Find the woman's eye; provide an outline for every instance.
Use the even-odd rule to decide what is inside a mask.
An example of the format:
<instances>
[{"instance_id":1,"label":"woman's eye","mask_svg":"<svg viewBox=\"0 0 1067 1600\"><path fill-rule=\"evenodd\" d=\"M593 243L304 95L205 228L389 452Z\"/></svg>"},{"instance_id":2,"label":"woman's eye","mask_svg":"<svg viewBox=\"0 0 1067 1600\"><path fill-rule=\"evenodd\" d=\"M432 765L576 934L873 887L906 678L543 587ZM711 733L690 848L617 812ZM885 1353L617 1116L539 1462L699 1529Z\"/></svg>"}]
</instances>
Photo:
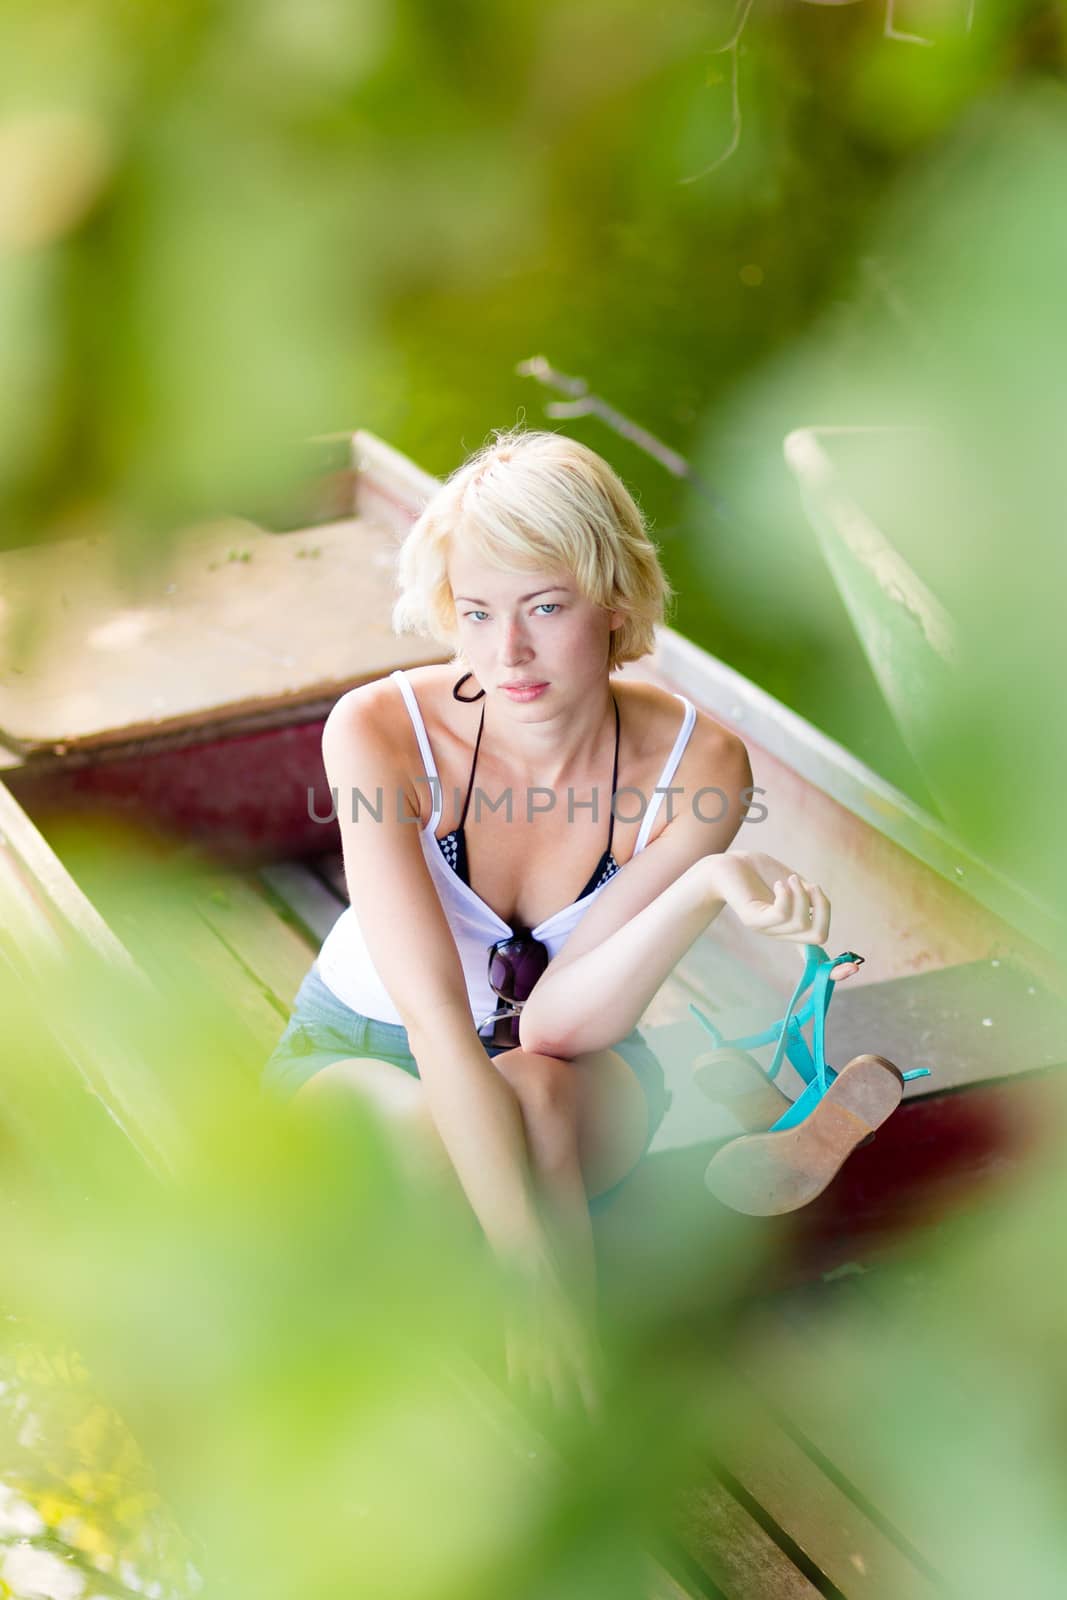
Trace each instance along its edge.
<instances>
[{"instance_id":1,"label":"woman's eye","mask_svg":"<svg viewBox=\"0 0 1067 1600\"><path fill-rule=\"evenodd\" d=\"M560 603L541 603L533 609L535 609L547 614L557 611L562 608Z\"/></svg>"},{"instance_id":2,"label":"woman's eye","mask_svg":"<svg viewBox=\"0 0 1067 1600\"><path fill-rule=\"evenodd\" d=\"M464 614L465 619L477 621L488 616L488 612L481 610L476 610Z\"/></svg>"}]
</instances>

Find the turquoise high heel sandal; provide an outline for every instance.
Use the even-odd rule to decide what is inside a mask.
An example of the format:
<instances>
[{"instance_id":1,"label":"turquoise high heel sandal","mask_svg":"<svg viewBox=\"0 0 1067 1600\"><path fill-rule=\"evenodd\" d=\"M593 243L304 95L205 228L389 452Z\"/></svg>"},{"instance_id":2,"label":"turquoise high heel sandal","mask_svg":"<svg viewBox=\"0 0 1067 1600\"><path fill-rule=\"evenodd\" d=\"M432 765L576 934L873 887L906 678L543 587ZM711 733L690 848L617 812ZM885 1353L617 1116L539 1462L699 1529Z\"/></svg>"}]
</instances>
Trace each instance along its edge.
<instances>
[{"instance_id":1,"label":"turquoise high heel sandal","mask_svg":"<svg viewBox=\"0 0 1067 1600\"><path fill-rule=\"evenodd\" d=\"M743 1135L718 1149L706 1171L705 1184L724 1204L751 1215L775 1215L799 1208L821 1193L856 1147L867 1140L899 1104L905 1081L930 1074L926 1067L902 1073L884 1057L868 1054L855 1057L838 1073L827 1065L824 1048L825 1020L833 992L833 969L847 963L861 963L863 958L849 951L830 959L819 945L805 946L805 967L784 1017L763 1032L728 1041L696 1005L689 1007L716 1042L717 1050L739 1055L750 1049L774 1041L777 1047L766 1073L753 1056L743 1057L772 1085L786 1056L806 1085L796 1100L788 1104L766 1132ZM809 1017L814 1019L813 1046L810 1050L802 1030ZM812 995L798 1011L798 1003L810 987Z\"/></svg>"}]
</instances>

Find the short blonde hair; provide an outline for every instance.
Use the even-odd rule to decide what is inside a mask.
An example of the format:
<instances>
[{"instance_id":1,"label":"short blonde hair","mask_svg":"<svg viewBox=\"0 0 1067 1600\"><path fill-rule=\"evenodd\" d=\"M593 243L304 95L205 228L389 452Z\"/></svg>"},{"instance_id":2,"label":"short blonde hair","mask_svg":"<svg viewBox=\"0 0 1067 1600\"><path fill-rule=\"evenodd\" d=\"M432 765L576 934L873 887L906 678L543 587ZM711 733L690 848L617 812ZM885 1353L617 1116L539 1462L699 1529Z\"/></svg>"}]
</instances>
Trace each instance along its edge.
<instances>
[{"instance_id":1,"label":"short blonde hair","mask_svg":"<svg viewBox=\"0 0 1067 1600\"><path fill-rule=\"evenodd\" d=\"M392 613L395 630L424 632L450 645L456 644L457 618L447 570L450 541L457 534L493 564L507 570L564 569L574 578L581 593L593 604L623 613L623 622L611 633L609 671L654 649L654 627L662 620L671 592L638 506L612 468L591 449L564 435L542 431L504 431L454 471L426 505L405 538L398 557L399 598Z\"/></svg>"}]
</instances>

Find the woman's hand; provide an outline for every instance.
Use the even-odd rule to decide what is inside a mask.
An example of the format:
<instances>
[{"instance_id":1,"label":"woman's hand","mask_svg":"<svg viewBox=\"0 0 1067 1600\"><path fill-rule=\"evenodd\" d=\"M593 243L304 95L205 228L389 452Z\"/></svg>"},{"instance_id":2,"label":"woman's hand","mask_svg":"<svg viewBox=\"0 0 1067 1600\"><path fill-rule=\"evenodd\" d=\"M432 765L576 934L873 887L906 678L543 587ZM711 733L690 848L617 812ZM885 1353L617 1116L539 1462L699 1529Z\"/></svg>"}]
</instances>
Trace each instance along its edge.
<instances>
[{"instance_id":1,"label":"woman's hand","mask_svg":"<svg viewBox=\"0 0 1067 1600\"><path fill-rule=\"evenodd\" d=\"M505 1338L508 1383L524 1384L536 1400L550 1396L557 1409L566 1410L573 1404L575 1393L591 1418L599 1413L602 1382L601 1355L596 1336L565 1291L553 1267L544 1262L533 1272L524 1276L522 1286L508 1313Z\"/></svg>"},{"instance_id":2,"label":"woman's hand","mask_svg":"<svg viewBox=\"0 0 1067 1600\"><path fill-rule=\"evenodd\" d=\"M773 856L757 851L731 851L709 858L715 888L744 926L769 937L807 944L824 945L830 935L831 903L821 887L803 878ZM833 977L837 982L852 975L859 969L856 964L848 963L834 968Z\"/></svg>"}]
</instances>

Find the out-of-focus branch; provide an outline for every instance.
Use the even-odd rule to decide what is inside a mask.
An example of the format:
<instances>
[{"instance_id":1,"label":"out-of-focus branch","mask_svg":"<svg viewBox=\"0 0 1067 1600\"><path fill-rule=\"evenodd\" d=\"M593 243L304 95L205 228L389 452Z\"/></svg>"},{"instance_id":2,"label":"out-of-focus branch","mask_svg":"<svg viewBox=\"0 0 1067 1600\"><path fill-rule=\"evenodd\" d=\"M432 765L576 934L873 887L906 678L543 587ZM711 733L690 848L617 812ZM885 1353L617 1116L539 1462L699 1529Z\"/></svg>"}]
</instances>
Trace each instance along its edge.
<instances>
[{"instance_id":1,"label":"out-of-focus branch","mask_svg":"<svg viewBox=\"0 0 1067 1600\"><path fill-rule=\"evenodd\" d=\"M683 184L694 183L710 175L728 160L739 148L743 122L739 91L739 64L740 42L755 0L737 0L734 32L727 42L713 51L713 55L728 54L730 58L731 134L727 148L712 162L698 172L677 180ZM933 40L897 29L895 23L895 0L887 0L883 25L883 36L888 39L925 46L933 46ZM970 34L973 25L975 0L969 0L965 29ZM808 4L831 5L856 3L856 0L804 0Z\"/></svg>"},{"instance_id":2,"label":"out-of-focus branch","mask_svg":"<svg viewBox=\"0 0 1067 1600\"><path fill-rule=\"evenodd\" d=\"M516 372L521 376L528 376L571 397L568 401L549 401L545 403L545 412L554 419L593 415L656 460L673 476L687 481L721 513L725 508L709 484L697 474L687 459L600 397L591 393L585 379L565 374L552 367L545 357L539 356L517 363Z\"/></svg>"},{"instance_id":3,"label":"out-of-focus branch","mask_svg":"<svg viewBox=\"0 0 1067 1600\"><path fill-rule=\"evenodd\" d=\"M678 180L684 184L695 182L707 176L728 160L739 146L742 129L742 117L739 94L739 53L740 41L755 0L738 0L735 16L735 30L730 40L715 50L712 54L729 54L731 62L731 139L726 149L709 165L697 173Z\"/></svg>"}]
</instances>

